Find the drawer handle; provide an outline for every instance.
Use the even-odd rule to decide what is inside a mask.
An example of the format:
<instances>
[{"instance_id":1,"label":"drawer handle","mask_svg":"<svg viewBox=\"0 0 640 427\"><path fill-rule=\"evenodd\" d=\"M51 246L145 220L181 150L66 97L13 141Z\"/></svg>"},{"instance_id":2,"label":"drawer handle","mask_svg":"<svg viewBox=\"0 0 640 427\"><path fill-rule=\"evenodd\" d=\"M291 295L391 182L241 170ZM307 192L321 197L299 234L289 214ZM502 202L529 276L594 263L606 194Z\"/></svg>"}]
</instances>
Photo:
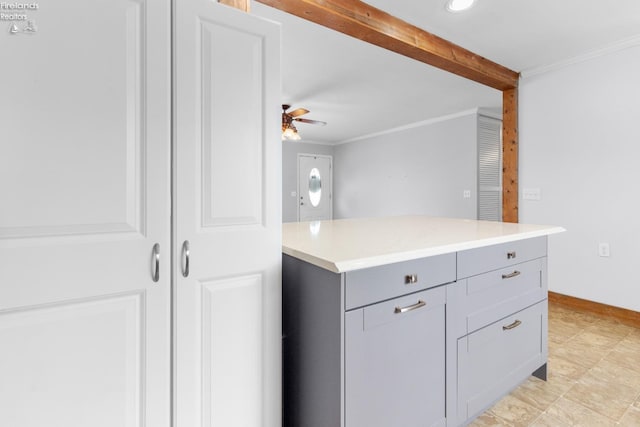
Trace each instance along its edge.
<instances>
[{"instance_id":1,"label":"drawer handle","mask_svg":"<svg viewBox=\"0 0 640 427\"><path fill-rule=\"evenodd\" d=\"M414 284L418 282L418 277L416 274L412 274L410 275L406 275L405 278L405 284Z\"/></svg>"},{"instance_id":2,"label":"drawer handle","mask_svg":"<svg viewBox=\"0 0 640 427\"><path fill-rule=\"evenodd\" d=\"M515 320L514 322L509 325L503 326L502 328L504 331L513 329L521 325L523 323L519 320Z\"/></svg>"},{"instance_id":3,"label":"drawer handle","mask_svg":"<svg viewBox=\"0 0 640 427\"><path fill-rule=\"evenodd\" d=\"M509 274L504 274L502 275L502 279L507 279L515 277L520 275L521 273L522 272L516 270Z\"/></svg>"},{"instance_id":4,"label":"drawer handle","mask_svg":"<svg viewBox=\"0 0 640 427\"><path fill-rule=\"evenodd\" d=\"M400 308L402 307L395 307L394 313L399 314L408 312L426 306L426 302L420 299L417 303L406 307Z\"/></svg>"},{"instance_id":5,"label":"drawer handle","mask_svg":"<svg viewBox=\"0 0 640 427\"><path fill-rule=\"evenodd\" d=\"M515 259L516 257L516 252L514 251L510 252L508 252L507 255L507 259Z\"/></svg>"}]
</instances>

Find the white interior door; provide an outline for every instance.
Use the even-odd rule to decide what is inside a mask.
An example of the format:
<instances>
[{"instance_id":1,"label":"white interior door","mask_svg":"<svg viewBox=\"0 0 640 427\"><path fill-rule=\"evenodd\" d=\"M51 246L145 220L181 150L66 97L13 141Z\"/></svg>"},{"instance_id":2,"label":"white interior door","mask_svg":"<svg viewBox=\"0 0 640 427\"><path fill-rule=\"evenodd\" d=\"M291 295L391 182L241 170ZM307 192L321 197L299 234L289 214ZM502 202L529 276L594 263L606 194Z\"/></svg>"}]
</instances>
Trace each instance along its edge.
<instances>
[{"instance_id":1,"label":"white interior door","mask_svg":"<svg viewBox=\"0 0 640 427\"><path fill-rule=\"evenodd\" d=\"M238 10L207 0L185 0L176 3L175 40L175 109L176 137L174 222L177 247L175 293L176 297L175 408L176 427L216 426L220 427L281 426L281 178L279 26Z\"/></svg>"},{"instance_id":2,"label":"white interior door","mask_svg":"<svg viewBox=\"0 0 640 427\"><path fill-rule=\"evenodd\" d=\"M169 426L170 414L170 221L170 2L166 0L58 0L54 3L40 2L37 10L18 11L28 15L34 32L24 32L26 22L16 22L17 33L8 32L9 23L1 20L0 47L3 57L2 75L0 167L0 425L15 427L60 427ZM159 245L159 281L153 282L152 247Z\"/></svg>"},{"instance_id":3,"label":"white interior door","mask_svg":"<svg viewBox=\"0 0 640 427\"><path fill-rule=\"evenodd\" d=\"M298 217L300 221L327 220L332 218L332 156L298 154L298 191L299 199L298 203L299 213Z\"/></svg>"}]
</instances>

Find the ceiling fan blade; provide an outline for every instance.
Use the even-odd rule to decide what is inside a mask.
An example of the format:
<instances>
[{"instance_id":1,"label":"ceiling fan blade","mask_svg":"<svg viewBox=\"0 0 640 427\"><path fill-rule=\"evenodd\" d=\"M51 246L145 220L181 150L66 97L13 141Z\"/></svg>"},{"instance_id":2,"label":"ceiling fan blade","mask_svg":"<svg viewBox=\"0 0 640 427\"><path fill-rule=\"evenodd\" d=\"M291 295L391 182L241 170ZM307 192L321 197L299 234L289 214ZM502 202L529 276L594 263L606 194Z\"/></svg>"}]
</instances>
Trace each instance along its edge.
<instances>
[{"instance_id":1,"label":"ceiling fan blade","mask_svg":"<svg viewBox=\"0 0 640 427\"><path fill-rule=\"evenodd\" d=\"M299 122L313 124L321 125L323 126L327 124L326 122L314 120L299 118L294 118L294 120Z\"/></svg>"},{"instance_id":2,"label":"ceiling fan blade","mask_svg":"<svg viewBox=\"0 0 640 427\"><path fill-rule=\"evenodd\" d=\"M292 117L296 117L309 113L309 110L307 110L303 108L299 108L290 112L287 112L288 115Z\"/></svg>"}]
</instances>

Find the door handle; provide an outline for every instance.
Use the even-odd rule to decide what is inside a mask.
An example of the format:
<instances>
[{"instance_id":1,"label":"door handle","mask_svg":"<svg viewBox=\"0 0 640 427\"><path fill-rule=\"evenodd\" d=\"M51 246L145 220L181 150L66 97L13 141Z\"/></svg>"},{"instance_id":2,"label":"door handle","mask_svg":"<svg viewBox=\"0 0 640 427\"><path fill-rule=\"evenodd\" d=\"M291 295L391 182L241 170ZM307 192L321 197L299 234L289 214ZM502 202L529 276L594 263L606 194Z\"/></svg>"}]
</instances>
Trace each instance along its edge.
<instances>
[{"instance_id":1,"label":"door handle","mask_svg":"<svg viewBox=\"0 0 640 427\"><path fill-rule=\"evenodd\" d=\"M153 282L158 282L159 280L160 275L159 271L160 263L160 247L159 243L155 243L152 249L152 278Z\"/></svg>"},{"instance_id":2,"label":"door handle","mask_svg":"<svg viewBox=\"0 0 640 427\"><path fill-rule=\"evenodd\" d=\"M417 303L403 308L396 306L394 310L394 313L399 314L408 312L425 306L426 302L420 299Z\"/></svg>"},{"instance_id":3,"label":"door handle","mask_svg":"<svg viewBox=\"0 0 640 427\"><path fill-rule=\"evenodd\" d=\"M186 240L183 243L182 248L182 252L181 256L182 260L182 274L185 278L189 276L189 272L190 252L190 247L189 242L190 241Z\"/></svg>"}]
</instances>

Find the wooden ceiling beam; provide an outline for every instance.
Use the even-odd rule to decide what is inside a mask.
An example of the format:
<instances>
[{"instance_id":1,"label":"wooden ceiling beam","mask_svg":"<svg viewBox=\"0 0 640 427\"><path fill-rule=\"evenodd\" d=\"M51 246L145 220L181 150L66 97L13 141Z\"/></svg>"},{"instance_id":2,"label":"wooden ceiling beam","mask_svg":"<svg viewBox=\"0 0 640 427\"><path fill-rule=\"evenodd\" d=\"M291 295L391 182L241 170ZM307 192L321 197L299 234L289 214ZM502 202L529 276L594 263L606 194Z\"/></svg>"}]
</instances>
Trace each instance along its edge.
<instances>
[{"instance_id":1,"label":"wooden ceiling beam","mask_svg":"<svg viewBox=\"0 0 640 427\"><path fill-rule=\"evenodd\" d=\"M519 73L511 70L417 27L359 0L254 0L256 1L378 46L499 90L507 90L518 87Z\"/></svg>"},{"instance_id":2,"label":"wooden ceiling beam","mask_svg":"<svg viewBox=\"0 0 640 427\"><path fill-rule=\"evenodd\" d=\"M503 91L503 169L502 173L503 181L502 220L506 222L518 222L518 91L519 73L491 61L437 36L425 31L368 4L358 0L253 0L389 50L493 88Z\"/></svg>"}]
</instances>

